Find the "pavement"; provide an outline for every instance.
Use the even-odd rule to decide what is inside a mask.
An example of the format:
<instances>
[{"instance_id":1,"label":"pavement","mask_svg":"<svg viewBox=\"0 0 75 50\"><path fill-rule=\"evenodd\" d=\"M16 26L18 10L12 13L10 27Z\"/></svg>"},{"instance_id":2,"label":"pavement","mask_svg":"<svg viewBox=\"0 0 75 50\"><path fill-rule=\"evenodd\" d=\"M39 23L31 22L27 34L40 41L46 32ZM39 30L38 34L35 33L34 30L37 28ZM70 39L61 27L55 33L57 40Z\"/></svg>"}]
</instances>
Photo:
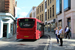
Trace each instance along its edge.
<instances>
[{"instance_id":1,"label":"pavement","mask_svg":"<svg viewBox=\"0 0 75 50\"><path fill-rule=\"evenodd\" d=\"M66 39L65 38L63 39L63 46L59 46L60 43L59 44L57 43L56 37L55 35L54 32L45 32L45 34L49 35L52 38L50 39L50 43L48 48L48 50L75 50L75 39ZM6 39L5 37L4 39L0 40L0 43L5 41L5 43L10 43L10 42L8 42L8 41L11 41L12 42L13 40L16 40L16 37L15 37L16 35L13 36L15 38ZM7 41L7 42L6 41ZM1 44L0 45L1 45Z\"/></svg>"},{"instance_id":2,"label":"pavement","mask_svg":"<svg viewBox=\"0 0 75 50\"><path fill-rule=\"evenodd\" d=\"M9 42L10 41L11 42L16 40L16 34L14 35L10 38L4 38L0 39L1 42Z\"/></svg>"},{"instance_id":3,"label":"pavement","mask_svg":"<svg viewBox=\"0 0 75 50\"><path fill-rule=\"evenodd\" d=\"M51 40L50 38L50 43L48 49L49 50L75 50L75 39L67 39L63 38L63 46L59 46L60 43L57 43L57 41L54 33L52 32L44 32L47 33L49 36L50 34Z\"/></svg>"}]
</instances>

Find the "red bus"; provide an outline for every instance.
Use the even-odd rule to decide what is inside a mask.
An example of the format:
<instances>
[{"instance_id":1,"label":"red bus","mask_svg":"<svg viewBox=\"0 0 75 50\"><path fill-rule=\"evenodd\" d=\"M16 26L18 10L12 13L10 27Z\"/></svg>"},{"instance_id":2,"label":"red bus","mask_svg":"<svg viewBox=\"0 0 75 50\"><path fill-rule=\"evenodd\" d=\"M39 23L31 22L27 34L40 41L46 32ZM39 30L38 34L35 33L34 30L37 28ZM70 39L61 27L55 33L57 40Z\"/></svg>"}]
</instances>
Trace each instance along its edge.
<instances>
[{"instance_id":1,"label":"red bus","mask_svg":"<svg viewBox=\"0 0 75 50\"><path fill-rule=\"evenodd\" d=\"M17 39L40 39L40 37L44 35L44 23L39 20L35 18L20 18L18 19L17 20Z\"/></svg>"}]
</instances>

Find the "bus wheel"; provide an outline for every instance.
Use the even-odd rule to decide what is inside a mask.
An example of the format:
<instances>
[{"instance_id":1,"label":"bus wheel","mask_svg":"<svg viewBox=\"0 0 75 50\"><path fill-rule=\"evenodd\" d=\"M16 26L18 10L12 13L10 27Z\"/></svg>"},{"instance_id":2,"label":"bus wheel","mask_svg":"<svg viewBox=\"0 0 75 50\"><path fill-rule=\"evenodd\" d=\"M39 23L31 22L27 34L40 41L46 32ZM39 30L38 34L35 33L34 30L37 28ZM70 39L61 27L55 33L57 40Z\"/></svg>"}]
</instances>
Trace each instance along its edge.
<instances>
[{"instance_id":1,"label":"bus wheel","mask_svg":"<svg viewBox=\"0 0 75 50\"><path fill-rule=\"evenodd\" d=\"M40 38L40 33L39 35L39 40Z\"/></svg>"}]
</instances>

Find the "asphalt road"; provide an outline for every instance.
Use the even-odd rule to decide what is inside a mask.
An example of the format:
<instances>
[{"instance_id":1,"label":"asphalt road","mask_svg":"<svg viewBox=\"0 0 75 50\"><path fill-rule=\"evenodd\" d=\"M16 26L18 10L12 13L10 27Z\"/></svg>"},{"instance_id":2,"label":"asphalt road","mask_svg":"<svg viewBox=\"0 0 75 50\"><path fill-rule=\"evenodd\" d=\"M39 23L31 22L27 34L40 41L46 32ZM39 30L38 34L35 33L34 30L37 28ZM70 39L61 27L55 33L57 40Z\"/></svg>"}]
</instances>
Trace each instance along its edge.
<instances>
[{"instance_id":1,"label":"asphalt road","mask_svg":"<svg viewBox=\"0 0 75 50\"><path fill-rule=\"evenodd\" d=\"M17 40L9 41L1 41L0 44L1 42L0 46L0 50L47 50L48 45L49 43L49 39L48 35L44 35L44 36L37 40L19 40L15 41Z\"/></svg>"}]
</instances>

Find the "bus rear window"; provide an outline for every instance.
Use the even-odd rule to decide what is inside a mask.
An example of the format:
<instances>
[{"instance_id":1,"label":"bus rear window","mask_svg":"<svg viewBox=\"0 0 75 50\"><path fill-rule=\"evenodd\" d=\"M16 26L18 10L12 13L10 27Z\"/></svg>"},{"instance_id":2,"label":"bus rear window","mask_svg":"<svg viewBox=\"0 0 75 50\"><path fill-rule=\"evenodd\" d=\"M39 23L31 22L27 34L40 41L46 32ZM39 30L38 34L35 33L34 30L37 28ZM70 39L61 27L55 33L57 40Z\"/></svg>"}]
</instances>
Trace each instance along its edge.
<instances>
[{"instance_id":1,"label":"bus rear window","mask_svg":"<svg viewBox=\"0 0 75 50\"><path fill-rule=\"evenodd\" d=\"M19 22L19 26L22 28L32 28L34 26L35 20L33 19L20 19Z\"/></svg>"}]
</instances>

